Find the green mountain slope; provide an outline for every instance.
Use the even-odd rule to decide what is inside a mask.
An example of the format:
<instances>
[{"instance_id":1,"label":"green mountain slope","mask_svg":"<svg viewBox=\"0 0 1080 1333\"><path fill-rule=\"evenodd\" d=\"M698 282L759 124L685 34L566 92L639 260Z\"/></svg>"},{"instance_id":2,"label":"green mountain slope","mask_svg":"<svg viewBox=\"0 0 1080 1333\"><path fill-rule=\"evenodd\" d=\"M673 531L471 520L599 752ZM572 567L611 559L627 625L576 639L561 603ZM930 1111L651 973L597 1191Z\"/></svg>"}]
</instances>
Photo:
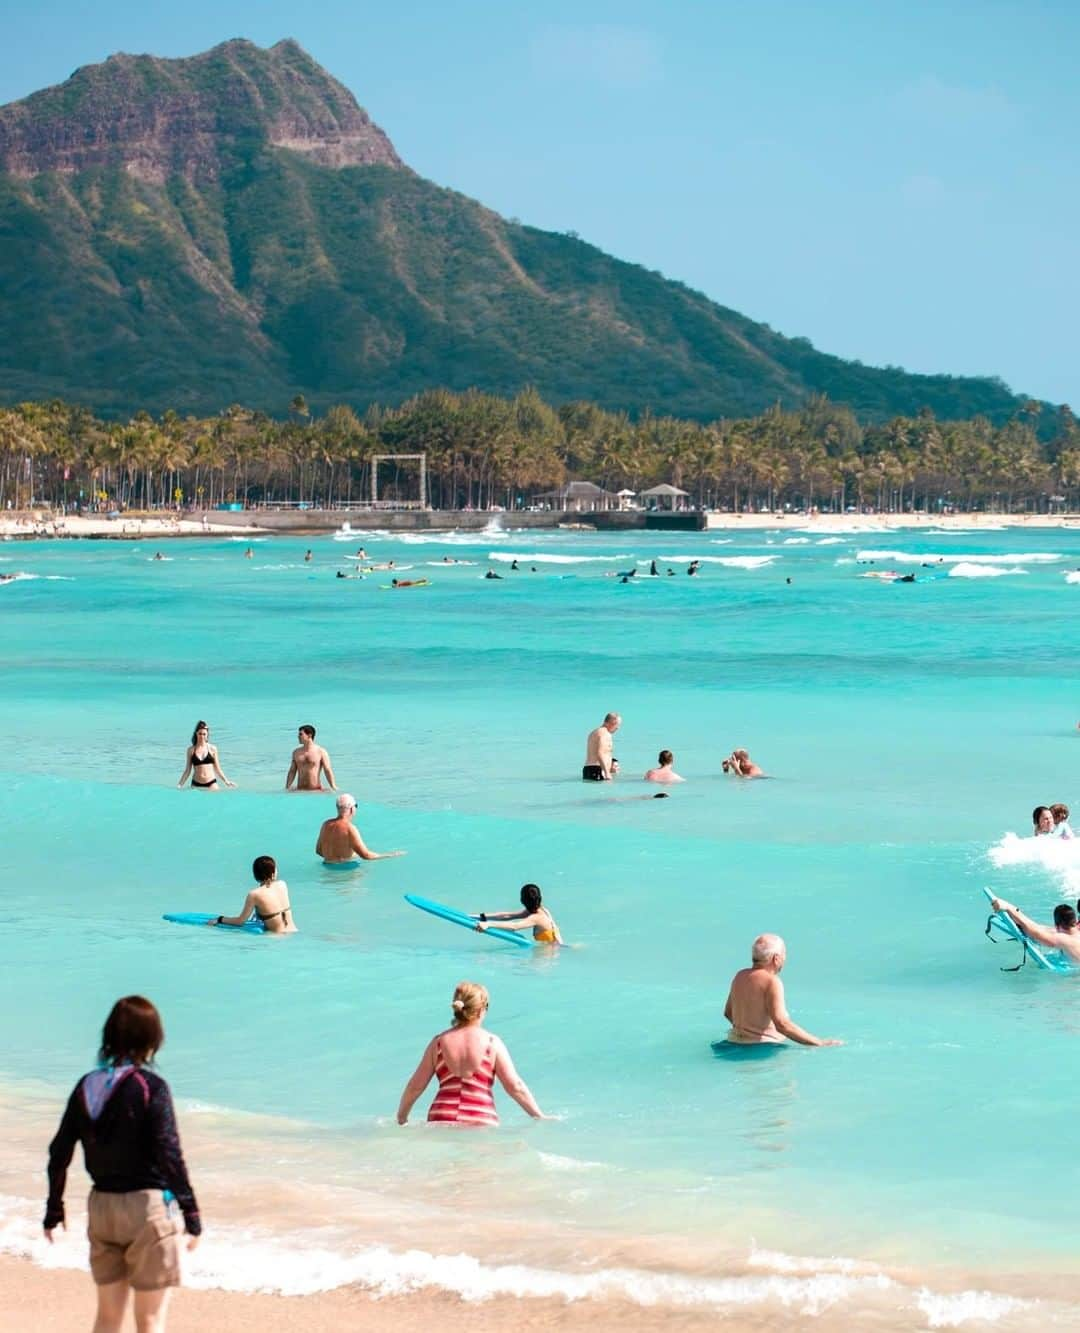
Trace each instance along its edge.
<instances>
[{"instance_id":1,"label":"green mountain slope","mask_svg":"<svg viewBox=\"0 0 1080 1333\"><path fill-rule=\"evenodd\" d=\"M792 407L821 392L872 418L930 408L939 416L1010 416L1019 402L999 380L911 375L849 363L779 334L650 271L612 258L580 240L508 222L470 199L421 179L402 165L389 142L343 89L291 41L266 50L232 41L188 61L123 56L77 72L67 83L0 110L0 395L5 401L58 395L116 415L142 407L208 413L234 401L280 413L297 392L315 404L391 402L435 385L510 394L531 382L551 401L589 398L605 406L706 418L756 413L778 401Z\"/></svg>"}]
</instances>

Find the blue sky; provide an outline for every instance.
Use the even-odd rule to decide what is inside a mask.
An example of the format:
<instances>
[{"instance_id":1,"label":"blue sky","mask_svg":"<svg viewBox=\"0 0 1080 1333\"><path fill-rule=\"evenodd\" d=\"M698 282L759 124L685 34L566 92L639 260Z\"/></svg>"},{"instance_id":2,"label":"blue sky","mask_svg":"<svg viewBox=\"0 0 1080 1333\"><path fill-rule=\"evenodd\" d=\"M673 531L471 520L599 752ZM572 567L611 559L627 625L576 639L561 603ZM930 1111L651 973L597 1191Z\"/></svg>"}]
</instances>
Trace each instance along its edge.
<instances>
[{"instance_id":1,"label":"blue sky","mask_svg":"<svg viewBox=\"0 0 1080 1333\"><path fill-rule=\"evenodd\" d=\"M301 4L190 0L178 6L121 0L94 7L70 0L39 0L6 16L0 64L0 102L15 100L117 50L188 56L235 35L266 45L292 35L353 92L416 171L535 226L575 232L607 251L686 282L723 304L839 355L919 371L1000 375L1017 391L1080 406L1080 367L1073 352L1080 277L1074 254L1080 187L1078 164L1080 6L1067 0L905 0L681 0L515 3L327 0Z\"/></svg>"}]
</instances>

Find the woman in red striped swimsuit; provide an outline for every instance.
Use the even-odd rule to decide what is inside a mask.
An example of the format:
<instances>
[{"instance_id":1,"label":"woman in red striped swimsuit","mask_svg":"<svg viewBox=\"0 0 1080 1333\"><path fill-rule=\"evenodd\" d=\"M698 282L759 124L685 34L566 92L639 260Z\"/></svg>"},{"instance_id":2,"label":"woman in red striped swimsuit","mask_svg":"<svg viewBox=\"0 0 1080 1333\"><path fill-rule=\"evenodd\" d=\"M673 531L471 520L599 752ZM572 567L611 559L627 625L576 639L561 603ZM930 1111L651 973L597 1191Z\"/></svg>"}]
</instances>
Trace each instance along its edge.
<instances>
[{"instance_id":1,"label":"woman in red striped swimsuit","mask_svg":"<svg viewBox=\"0 0 1080 1333\"><path fill-rule=\"evenodd\" d=\"M460 982L454 993L452 1027L432 1039L403 1092L397 1114L398 1124L405 1125L413 1106L434 1076L440 1085L427 1117L429 1122L493 1127L499 1123L493 1097L493 1085L496 1077L511 1097L533 1118L545 1118L524 1081L520 1077L502 1040L481 1027L488 1008L488 992L481 984Z\"/></svg>"}]
</instances>

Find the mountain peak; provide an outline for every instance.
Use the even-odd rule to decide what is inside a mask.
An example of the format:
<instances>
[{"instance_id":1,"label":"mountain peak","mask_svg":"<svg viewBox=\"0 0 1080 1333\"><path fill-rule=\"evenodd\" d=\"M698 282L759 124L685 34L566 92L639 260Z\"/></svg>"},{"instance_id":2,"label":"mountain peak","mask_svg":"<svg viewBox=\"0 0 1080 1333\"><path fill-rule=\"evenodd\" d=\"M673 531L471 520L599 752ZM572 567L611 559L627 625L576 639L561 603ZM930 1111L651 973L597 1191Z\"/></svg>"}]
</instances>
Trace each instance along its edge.
<instances>
[{"instance_id":1,"label":"mountain peak","mask_svg":"<svg viewBox=\"0 0 1080 1333\"><path fill-rule=\"evenodd\" d=\"M403 165L386 135L373 123L348 90L324 70L293 38L285 38L266 50L243 38L234 38L194 57L173 59L116 52L100 64L79 67L67 81L0 108L0 170L25 178L48 172L70 173L101 167L121 167L134 176L160 184L177 173L191 180L217 178L225 157L240 144L255 142L290 149L323 166Z\"/></svg>"}]
</instances>

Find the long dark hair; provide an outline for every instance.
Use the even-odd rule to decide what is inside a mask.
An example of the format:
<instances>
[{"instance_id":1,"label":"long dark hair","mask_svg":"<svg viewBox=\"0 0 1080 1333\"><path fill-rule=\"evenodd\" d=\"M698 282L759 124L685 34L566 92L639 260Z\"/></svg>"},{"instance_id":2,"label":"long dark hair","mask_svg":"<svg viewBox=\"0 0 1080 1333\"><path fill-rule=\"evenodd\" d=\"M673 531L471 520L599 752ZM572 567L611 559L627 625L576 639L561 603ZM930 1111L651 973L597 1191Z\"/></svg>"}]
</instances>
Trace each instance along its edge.
<instances>
[{"instance_id":1,"label":"long dark hair","mask_svg":"<svg viewBox=\"0 0 1080 1333\"><path fill-rule=\"evenodd\" d=\"M197 742L197 735L199 730L205 728L209 734L209 727L207 722L203 720L199 720L195 725L192 735L191 743L194 748Z\"/></svg>"},{"instance_id":2,"label":"long dark hair","mask_svg":"<svg viewBox=\"0 0 1080 1333\"><path fill-rule=\"evenodd\" d=\"M141 995L131 995L120 999L115 1003L103 1027L99 1058L102 1063L115 1065L127 1061L136 1064L150 1063L164 1042L164 1031L160 1015L153 1003Z\"/></svg>"}]
</instances>

